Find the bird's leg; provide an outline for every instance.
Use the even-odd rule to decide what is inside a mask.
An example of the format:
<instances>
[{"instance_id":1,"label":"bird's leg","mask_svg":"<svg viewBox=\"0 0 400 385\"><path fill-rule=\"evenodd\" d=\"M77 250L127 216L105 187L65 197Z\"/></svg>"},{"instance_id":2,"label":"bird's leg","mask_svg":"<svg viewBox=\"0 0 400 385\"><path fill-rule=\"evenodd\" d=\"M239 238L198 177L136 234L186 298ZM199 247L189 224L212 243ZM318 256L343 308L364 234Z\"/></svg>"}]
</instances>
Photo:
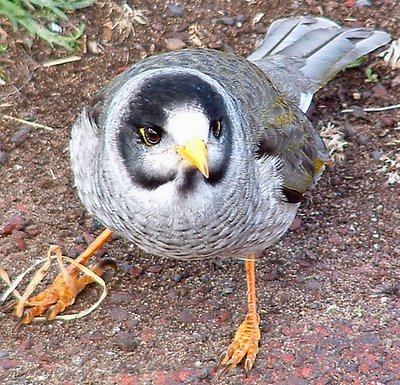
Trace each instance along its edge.
<instances>
[{"instance_id":1,"label":"bird's leg","mask_svg":"<svg viewBox=\"0 0 400 385\"><path fill-rule=\"evenodd\" d=\"M74 303L77 296L88 284L93 282L93 279L87 275L79 275L80 271L75 265L70 265L67 269L68 279L61 273L57 276L51 285L34 297L28 300L25 304L26 308L20 318L17 327L23 324L29 324L35 317L47 312L46 317L49 321L53 319L60 313L63 312L66 308ZM110 238L112 234L111 230L106 229L98 236L76 260L79 264L86 265L89 260L95 252L99 250ZM105 260L92 267L91 270L98 275L101 276L103 272L103 268L111 264L109 260Z\"/></svg>"},{"instance_id":2,"label":"bird's leg","mask_svg":"<svg viewBox=\"0 0 400 385\"><path fill-rule=\"evenodd\" d=\"M257 354L259 350L258 344L260 339L259 318L256 307L255 265L255 256L252 256L245 261L246 276L248 293L248 311L245 319L239 327L235 335L234 340L229 346L227 350L221 355L219 366L223 368L219 376L222 377L234 368L245 358L245 367L246 373L249 373L253 366Z\"/></svg>"}]
</instances>

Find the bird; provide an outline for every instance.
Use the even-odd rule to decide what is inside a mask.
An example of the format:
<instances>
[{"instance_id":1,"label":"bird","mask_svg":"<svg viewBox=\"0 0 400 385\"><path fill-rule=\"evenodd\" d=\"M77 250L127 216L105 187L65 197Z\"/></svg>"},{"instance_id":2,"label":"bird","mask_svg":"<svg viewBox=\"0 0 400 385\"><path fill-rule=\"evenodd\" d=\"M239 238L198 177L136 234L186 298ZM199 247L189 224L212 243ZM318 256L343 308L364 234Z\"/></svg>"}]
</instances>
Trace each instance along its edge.
<instances>
[{"instance_id":1,"label":"bird","mask_svg":"<svg viewBox=\"0 0 400 385\"><path fill-rule=\"evenodd\" d=\"M272 23L264 39L256 50L246 58L233 54L205 48L179 50L155 55L134 64L104 87L82 111L73 126L70 144L71 163L77 192L87 211L107 227L92 247L77 259L85 265L95 249L102 246L113 233L121 235L140 249L153 255L187 260L220 257L243 258L246 272L248 310L231 343L221 356L219 365L223 376L243 361L246 373L253 368L259 348L260 332L255 279L256 261L262 262L261 254L288 230L305 195L316 184L329 160L329 154L320 135L306 116L314 94L339 72L360 57L388 43L391 38L386 32L365 28L344 27L327 18L307 16L281 18ZM67 307L91 279L79 277L74 267L70 267L74 290L64 290L67 283L62 277L47 290L30 300L20 320L22 324L30 323L35 316L47 312L49 320ZM101 274L102 268L97 266L97 273Z\"/></svg>"}]
</instances>

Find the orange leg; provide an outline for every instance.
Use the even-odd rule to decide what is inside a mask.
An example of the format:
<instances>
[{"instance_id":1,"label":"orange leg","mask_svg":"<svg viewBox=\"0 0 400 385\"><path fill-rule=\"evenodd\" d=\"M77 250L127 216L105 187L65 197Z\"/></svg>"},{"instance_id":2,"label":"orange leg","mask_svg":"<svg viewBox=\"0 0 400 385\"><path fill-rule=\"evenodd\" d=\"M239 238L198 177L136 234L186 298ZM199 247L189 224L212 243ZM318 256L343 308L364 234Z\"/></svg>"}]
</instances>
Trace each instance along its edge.
<instances>
[{"instance_id":1,"label":"orange leg","mask_svg":"<svg viewBox=\"0 0 400 385\"><path fill-rule=\"evenodd\" d=\"M63 312L66 308L74 303L77 296L88 284L93 282L92 278L86 275L80 275L80 270L72 264L67 269L70 275L69 283L66 281L61 273L58 275L50 286L40 293L26 302L26 308L17 325L17 327L23 324L30 324L35 317L47 312L46 317L49 321L53 319L60 313ZM110 238L112 234L111 230L106 229L98 236L76 260L79 264L86 265L92 255L102 247ZM113 264L108 260L100 262L90 269L101 277L104 267Z\"/></svg>"},{"instance_id":2,"label":"orange leg","mask_svg":"<svg viewBox=\"0 0 400 385\"><path fill-rule=\"evenodd\" d=\"M258 346L260 338L259 321L259 316L257 312L256 305L255 267L255 256L251 256L245 262L246 275L248 294L248 311L245 319L238 329L235 335L234 340L229 346L227 350L222 354L219 366L224 368L223 369L220 374L220 378L235 368L245 357L245 367L246 373L249 373L254 364L256 356L259 350Z\"/></svg>"}]
</instances>

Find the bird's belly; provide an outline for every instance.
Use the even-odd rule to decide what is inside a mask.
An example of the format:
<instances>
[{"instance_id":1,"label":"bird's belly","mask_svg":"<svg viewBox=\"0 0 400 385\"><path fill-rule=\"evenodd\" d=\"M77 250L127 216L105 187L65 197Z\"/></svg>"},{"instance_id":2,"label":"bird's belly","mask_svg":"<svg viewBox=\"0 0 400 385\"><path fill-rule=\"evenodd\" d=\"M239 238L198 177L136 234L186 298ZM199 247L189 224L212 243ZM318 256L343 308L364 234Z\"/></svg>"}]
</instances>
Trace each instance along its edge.
<instances>
[{"instance_id":1,"label":"bird's belly","mask_svg":"<svg viewBox=\"0 0 400 385\"><path fill-rule=\"evenodd\" d=\"M113 224L117 232L122 233L125 237L133 242L141 249L146 252L154 255L184 259L198 259L219 256L225 256L242 258L254 254L259 254L283 235L289 227L293 220L297 210L297 205L289 204L282 204L282 206L271 215L267 212L250 213L239 218L230 218L228 214L226 218L217 217L209 219L202 217L195 218L191 220L179 220L179 218L164 217L160 215L137 219L136 221L120 221Z\"/></svg>"}]
</instances>

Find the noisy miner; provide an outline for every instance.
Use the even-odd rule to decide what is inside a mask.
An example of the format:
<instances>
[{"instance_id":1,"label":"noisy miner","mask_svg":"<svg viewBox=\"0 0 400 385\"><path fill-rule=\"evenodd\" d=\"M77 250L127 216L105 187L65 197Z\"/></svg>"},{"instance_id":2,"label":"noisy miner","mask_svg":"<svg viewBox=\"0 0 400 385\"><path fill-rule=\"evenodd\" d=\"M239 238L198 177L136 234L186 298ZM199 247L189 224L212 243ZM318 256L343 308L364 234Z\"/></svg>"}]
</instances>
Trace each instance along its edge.
<instances>
[{"instance_id":1,"label":"noisy miner","mask_svg":"<svg viewBox=\"0 0 400 385\"><path fill-rule=\"evenodd\" d=\"M329 19L305 16L279 19L273 23L260 47L246 59L235 55L209 49L187 49L153 56L134 65L110 82L81 113L73 127L70 145L71 160L77 191L87 210L107 228L94 245L77 260L82 263L115 232L122 235L146 252L157 256L184 259L227 257L244 258L248 291L248 312L232 343L221 357L222 374L227 373L243 359L246 372L252 368L257 354L260 335L255 289L255 262L265 249L282 236L292 223L304 195L319 178L329 157L323 141L306 116L313 94L350 63L390 41L388 33L367 28L341 27ZM91 279L81 277L73 266L68 284L62 276L48 289L29 301L20 323L28 323L37 315L46 311L50 320L74 301L77 294ZM100 274L103 270L97 266L96 271Z\"/></svg>"}]
</instances>

